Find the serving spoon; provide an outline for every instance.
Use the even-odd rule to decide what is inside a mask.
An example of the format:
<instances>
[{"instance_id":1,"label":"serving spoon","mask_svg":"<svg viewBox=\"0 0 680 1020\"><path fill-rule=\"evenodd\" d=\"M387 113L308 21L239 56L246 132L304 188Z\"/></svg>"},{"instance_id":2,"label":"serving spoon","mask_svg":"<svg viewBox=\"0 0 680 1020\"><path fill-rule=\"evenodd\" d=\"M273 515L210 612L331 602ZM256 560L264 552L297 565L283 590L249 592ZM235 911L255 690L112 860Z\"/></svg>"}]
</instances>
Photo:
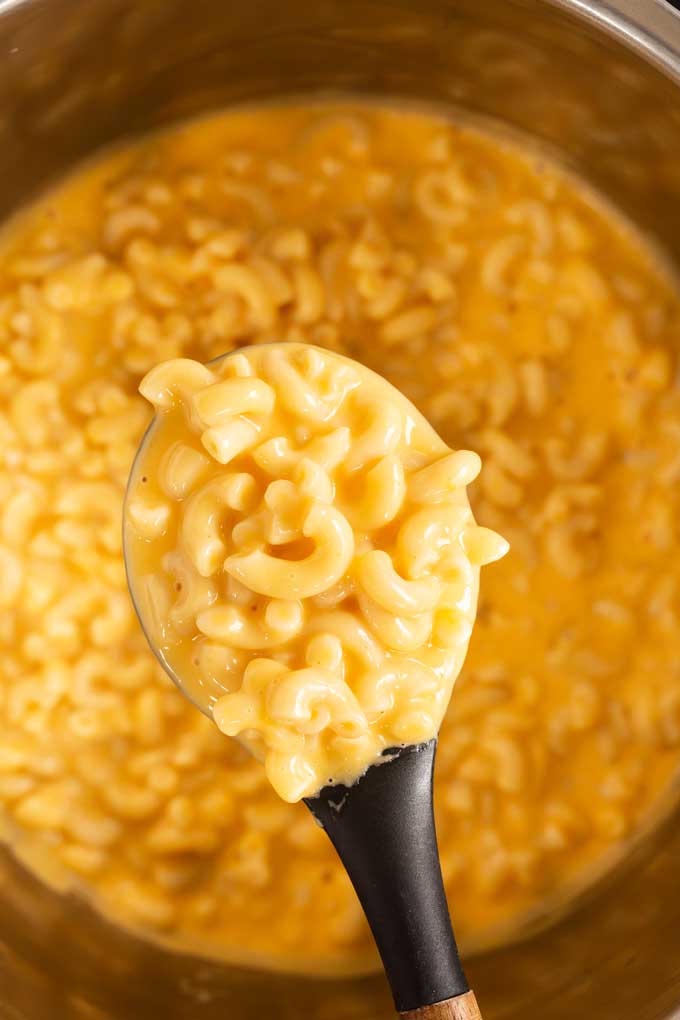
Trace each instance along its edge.
<instances>
[{"instance_id":1,"label":"serving spoon","mask_svg":"<svg viewBox=\"0 0 680 1020\"><path fill-rule=\"evenodd\" d=\"M481 1020L481 1015L462 968L450 920L439 861L433 807L433 776L437 739L389 749L352 786L330 785L303 801L332 842L360 900L380 954L398 1013L409 1020ZM123 543L127 583L137 617L154 654L183 695L210 719L210 707L192 695L150 635L136 598L127 543ZM152 431L153 423L142 439L130 477Z\"/></svg>"}]
</instances>

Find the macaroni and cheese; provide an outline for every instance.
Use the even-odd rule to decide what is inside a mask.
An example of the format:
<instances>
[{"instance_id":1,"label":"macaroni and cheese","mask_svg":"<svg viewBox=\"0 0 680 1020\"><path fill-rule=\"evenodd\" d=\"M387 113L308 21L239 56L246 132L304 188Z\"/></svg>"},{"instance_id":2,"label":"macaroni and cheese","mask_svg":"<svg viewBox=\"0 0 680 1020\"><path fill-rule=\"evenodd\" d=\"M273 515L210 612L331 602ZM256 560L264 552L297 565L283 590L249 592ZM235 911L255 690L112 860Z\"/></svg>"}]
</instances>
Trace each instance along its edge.
<instances>
[{"instance_id":1,"label":"macaroni and cheese","mask_svg":"<svg viewBox=\"0 0 680 1020\"><path fill-rule=\"evenodd\" d=\"M352 784L388 748L427 741L437 734L468 645L476 610L480 566L504 556L508 544L495 533L475 524L465 491L482 466L477 453L449 449L417 410L385 380L348 358L307 345L292 343L247 348L208 366L184 358L166 362L149 371L139 388L157 412L134 464L126 507L125 542L129 581L148 637L182 687L211 715L223 733L239 738L260 759L275 790L287 801L296 801L332 783Z\"/></svg>"},{"instance_id":2,"label":"macaroni and cheese","mask_svg":"<svg viewBox=\"0 0 680 1020\"><path fill-rule=\"evenodd\" d=\"M477 450L485 468L468 489L475 519L510 539L511 552L485 574L470 649L439 734L434 805L445 883L463 949L506 938L608 865L643 830L670 792L680 761L680 392L677 382L680 302L676 285L650 246L582 183L530 148L438 115L352 102L230 111L136 142L80 171L30 208L4 232L0 244L0 814L5 837L34 864L38 855L108 913L139 929L216 956L300 970L361 972L379 966L362 911L328 840L303 805L282 802L251 755L187 702L154 659L135 617L126 586L121 544L122 501L134 454L152 415L138 391L140 379L161 361L186 357L204 363L224 353L274 341L305 342L355 359L383 375L417 406L451 448ZM191 479L203 461L179 456L180 473Z\"/></svg>"}]
</instances>

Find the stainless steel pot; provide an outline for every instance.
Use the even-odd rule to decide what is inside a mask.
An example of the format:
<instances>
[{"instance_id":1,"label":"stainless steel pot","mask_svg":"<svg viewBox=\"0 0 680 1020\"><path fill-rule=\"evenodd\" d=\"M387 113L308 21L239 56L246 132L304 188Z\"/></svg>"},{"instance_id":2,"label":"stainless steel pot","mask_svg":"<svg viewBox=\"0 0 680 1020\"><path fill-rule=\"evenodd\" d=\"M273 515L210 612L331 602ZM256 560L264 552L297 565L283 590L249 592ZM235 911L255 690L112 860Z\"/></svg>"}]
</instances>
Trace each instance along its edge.
<instances>
[{"instance_id":1,"label":"stainless steel pot","mask_svg":"<svg viewBox=\"0 0 680 1020\"><path fill-rule=\"evenodd\" d=\"M461 106L536 137L612 198L680 260L680 19L660 0L618 0L617 5L585 0L258 0L245 3L199 0L0 0L0 213L7 213L96 147L124 135L231 102L324 90L398 96ZM0 857L0 1019L7 1020L139 1020L150 1018L257 1020L266 1015L283 1020L379 1020L392 1014L384 983L380 978L341 982L301 980L242 971L163 951L108 926L82 903L43 888L6 855ZM488 1020L565 1020L579 1015L599 1020L667 1020L680 1014L680 817L675 816L641 848L623 870L588 897L558 925L519 944L469 961L468 972Z\"/></svg>"}]
</instances>

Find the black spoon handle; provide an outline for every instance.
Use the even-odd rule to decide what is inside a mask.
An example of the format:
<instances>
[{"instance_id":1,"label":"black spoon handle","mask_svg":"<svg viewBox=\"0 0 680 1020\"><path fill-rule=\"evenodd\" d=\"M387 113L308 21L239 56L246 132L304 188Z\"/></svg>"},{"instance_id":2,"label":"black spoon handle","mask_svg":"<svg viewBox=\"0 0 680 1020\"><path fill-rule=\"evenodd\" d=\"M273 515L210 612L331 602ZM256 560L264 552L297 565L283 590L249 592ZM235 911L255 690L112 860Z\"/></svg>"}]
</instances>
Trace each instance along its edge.
<instances>
[{"instance_id":1,"label":"black spoon handle","mask_svg":"<svg viewBox=\"0 0 680 1020\"><path fill-rule=\"evenodd\" d=\"M396 750L385 762L373 765L353 787L329 786L305 801L332 841L355 888L375 938L398 1012L408 1012L463 997L469 1003L473 1000L459 958L449 916L440 867L433 814L432 787L436 739L424 744ZM474 1013L421 1012L416 1017L438 1016L473 1020Z\"/></svg>"}]
</instances>

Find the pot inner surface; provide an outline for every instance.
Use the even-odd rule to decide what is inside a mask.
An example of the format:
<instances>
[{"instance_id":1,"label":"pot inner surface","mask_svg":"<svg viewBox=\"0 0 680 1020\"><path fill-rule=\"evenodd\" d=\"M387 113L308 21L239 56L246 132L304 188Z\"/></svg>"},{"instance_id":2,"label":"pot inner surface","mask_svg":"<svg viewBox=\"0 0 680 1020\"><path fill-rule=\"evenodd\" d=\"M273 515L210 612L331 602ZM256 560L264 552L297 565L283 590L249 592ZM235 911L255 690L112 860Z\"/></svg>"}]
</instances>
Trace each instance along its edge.
<instances>
[{"instance_id":1,"label":"pot inner surface","mask_svg":"<svg viewBox=\"0 0 680 1020\"><path fill-rule=\"evenodd\" d=\"M400 5L382 5L354 24L352 7L323 7L314 26L305 7L273 17L266 35L241 18L236 26L225 17L213 18L223 36L202 29L198 13L209 18L208 5L189 11L184 5L146 6L143 14L101 5L90 26L77 26L65 4L62 30L49 58L34 59L45 36L38 5L32 20L20 23L21 9L5 14L5 27L21 59L2 72L11 75L22 65L21 85L5 122L13 143L7 146L7 208L94 146L132 129L144 129L209 106L258 97L323 88L404 95L459 104L531 132L560 150L566 160L600 187L672 251L676 178L672 159L677 129L674 87L658 73L605 38L592 36L549 8L525 4L490 11L482 26L464 3L415 16ZM108 981L88 977L94 952L98 976L114 967L137 976L140 953L150 984L141 992L133 976L123 995L130 995L127 1016L143 1011L156 980L170 980L176 1003L193 995L197 986L216 1003L243 1001L244 1017L278 991L313 1010L320 990L310 981L304 987L274 978L263 990L241 976L187 960L176 966L151 947L132 946L114 931L105 952L81 944L89 922L86 908L75 907L68 918L81 916L82 926L75 932L64 916L60 900L22 880L10 887L14 908L7 921L13 999L30 1003L28 1016L39 1016L38 995L22 991L21 966L64 970L61 946L79 944L89 965L68 963L68 988L41 977L48 1001L60 994L74 1012L79 995L101 1001ZM643 896L654 917L626 909L624 922L610 900L588 905L565 926L535 942L472 964L478 986L487 985L486 999L501 1017L508 989L521 1001L536 1003L536 960L550 959L542 974L551 976L543 1015L557 1017L577 1000L554 1001L552 989L567 985L591 1007L599 991L573 981L584 961L579 947L601 947L601 966L615 975L627 960L628 937L640 945L640 970L628 978L626 996L648 994L640 976L652 963L661 978L672 965L669 947L658 953L658 935L672 925L662 896L664 863L673 849L670 833L663 853L648 857L628 885L626 903ZM43 917L54 918L49 947L16 913L19 899L26 919L35 895ZM379 990L361 980L343 992L359 1011ZM104 29L113 37L111 66L103 71L94 40ZM150 37L161 29L167 44L150 60L134 59L148 53ZM605 66L617 89L595 89ZM610 1004L619 994L605 978L598 984ZM603 1003L599 1016L616 1016L615 1006ZM110 993L120 995L120 981L109 981ZM597 931L618 932L616 939L603 939ZM506 977L489 987L492 972ZM428 76L417 75L427 60ZM181 975L180 986L166 974ZM580 940L578 931L596 933Z\"/></svg>"}]
</instances>

